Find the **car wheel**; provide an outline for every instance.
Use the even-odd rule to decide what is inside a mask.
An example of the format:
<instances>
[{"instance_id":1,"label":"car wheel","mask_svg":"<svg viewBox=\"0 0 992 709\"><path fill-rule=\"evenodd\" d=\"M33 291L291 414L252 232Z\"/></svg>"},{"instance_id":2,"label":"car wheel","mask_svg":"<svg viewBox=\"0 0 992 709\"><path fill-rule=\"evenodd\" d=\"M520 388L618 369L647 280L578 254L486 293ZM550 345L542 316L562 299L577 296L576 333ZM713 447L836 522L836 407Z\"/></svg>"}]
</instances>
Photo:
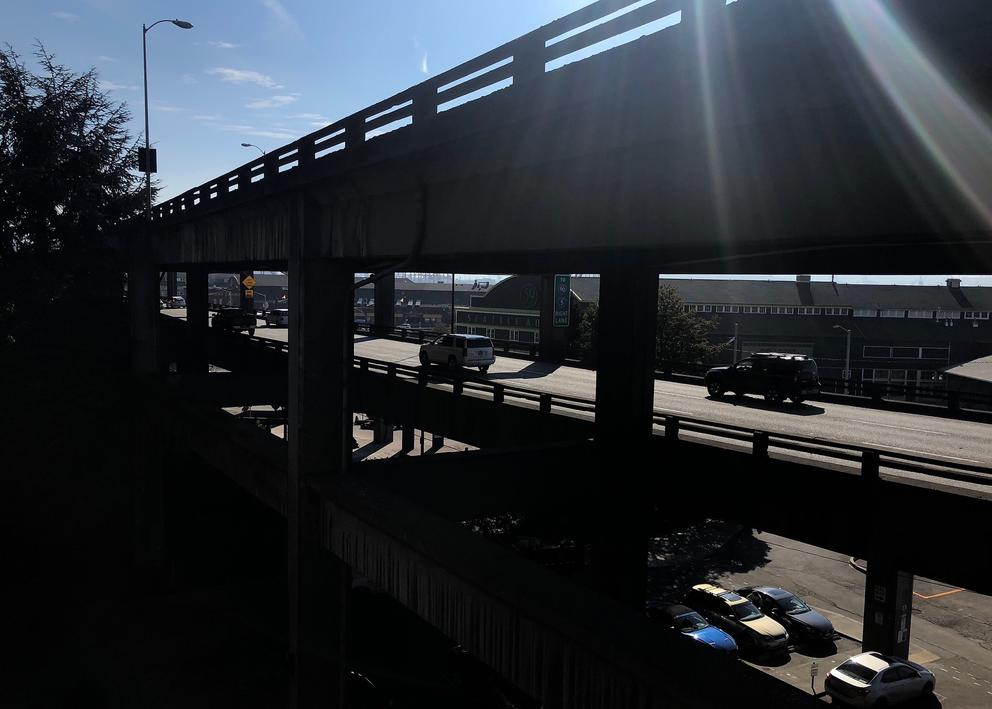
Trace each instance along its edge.
<instances>
[{"instance_id":1,"label":"car wheel","mask_svg":"<svg viewBox=\"0 0 992 709\"><path fill-rule=\"evenodd\" d=\"M429 357L426 352L420 352L419 359L422 365L422 366L426 367L430 365L430 361Z\"/></svg>"},{"instance_id":2,"label":"car wheel","mask_svg":"<svg viewBox=\"0 0 992 709\"><path fill-rule=\"evenodd\" d=\"M447 362L449 368L453 369L457 368L458 365L456 357L453 355L449 355Z\"/></svg>"},{"instance_id":3,"label":"car wheel","mask_svg":"<svg viewBox=\"0 0 992 709\"><path fill-rule=\"evenodd\" d=\"M776 388L771 388L765 392L764 396L765 400L771 403L779 403L782 397L779 393Z\"/></svg>"},{"instance_id":4,"label":"car wheel","mask_svg":"<svg viewBox=\"0 0 992 709\"><path fill-rule=\"evenodd\" d=\"M795 404L799 405L805 402L805 398L801 397L791 397L791 401Z\"/></svg>"},{"instance_id":5,"label":"car wheel","mask_svg":"<svg viewBox=\"0 0 992 709\"><path fill-rule=\"evenodd\" d=\"M712 381L707 384L707 389L709 394L714 397L720 397L725 392L720 382Z\"/></svg>"},{"instance_id":6,"label":"car wheel","mask_svg":"<svg viewBox=\"0 0 992 709\"><path fill-rule=\"evenodd\" d=\"M487 365L485 366L480 366L479 368L480 372L482 372L484 374L488 372L489 366Z\"/></svg>"}]
</instances>

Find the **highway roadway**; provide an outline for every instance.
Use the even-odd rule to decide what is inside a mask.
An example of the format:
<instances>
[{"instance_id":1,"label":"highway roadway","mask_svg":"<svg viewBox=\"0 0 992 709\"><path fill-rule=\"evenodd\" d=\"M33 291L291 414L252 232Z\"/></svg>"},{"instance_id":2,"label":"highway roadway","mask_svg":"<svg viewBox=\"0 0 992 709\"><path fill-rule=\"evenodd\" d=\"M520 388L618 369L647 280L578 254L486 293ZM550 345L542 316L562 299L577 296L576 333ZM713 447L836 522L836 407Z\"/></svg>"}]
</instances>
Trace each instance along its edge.
<instances>
[{"instance_id":1,"label":"highway roadway","mask_svg":"<svg viewBox=\"0 0 992 709\"><path fill-rule=\"evenodd\" d=\"M886 449L924 456L939 456L963 463L992 466L992 429L986 424L939 417L878 410L841 404L818 402L772 405L755 396L711 398L701 386L663 381L656 381L654 407L662 412L738 426L759 428L770 432ZM500 383L591 400L595 398L596 372L586 369L497 356L497 361L482 378ZM419 367L418 344L395 340L356 336L355 355ZM288 330L261 327L255 335L279 341L287 341ZM471 376L481 376L474 369Z\"/></svg>"}]
</instances>

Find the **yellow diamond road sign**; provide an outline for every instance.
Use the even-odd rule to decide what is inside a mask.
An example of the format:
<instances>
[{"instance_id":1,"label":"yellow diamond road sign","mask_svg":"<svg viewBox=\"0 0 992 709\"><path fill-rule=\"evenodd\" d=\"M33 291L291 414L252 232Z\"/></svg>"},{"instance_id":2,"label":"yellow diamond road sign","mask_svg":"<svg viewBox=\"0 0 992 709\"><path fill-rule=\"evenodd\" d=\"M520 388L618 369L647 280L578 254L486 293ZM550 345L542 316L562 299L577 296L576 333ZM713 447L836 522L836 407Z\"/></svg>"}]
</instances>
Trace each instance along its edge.
<instances>
[{"instance_id":1,"label":"yellow diamond road sign","mask_svg":"<svg viewBox=\"0 0 992 709\"><path fill-rule=\"evenodd\" d=\"M242 283L246 289L253 289L254 285L256 284L256 280L250 274L243 279Z\"/></svg>"}]
</instances>

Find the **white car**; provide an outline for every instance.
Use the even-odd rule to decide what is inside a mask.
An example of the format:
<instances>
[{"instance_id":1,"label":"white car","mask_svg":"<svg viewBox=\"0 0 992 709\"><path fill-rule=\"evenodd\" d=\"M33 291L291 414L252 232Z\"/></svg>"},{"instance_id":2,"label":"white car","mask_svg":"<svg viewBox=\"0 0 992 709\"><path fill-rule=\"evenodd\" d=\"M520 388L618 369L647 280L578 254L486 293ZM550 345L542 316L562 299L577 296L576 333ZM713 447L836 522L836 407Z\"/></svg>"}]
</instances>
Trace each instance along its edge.
<instances>
[{"instance_id":1,"label":"white car","mask_svg":"<svg viewBox=\"0 0 992 709\"><path fill-rule=\"evenodd\" d=\"M488 337L477 335L466 335L456 334L441 336L432 341L421 346L419 357L422 365L427 366L433 363L444 364L452 368L460 366L471 367L478 367L484 374L495 361L493 342Z\"/></svg>"},{"instance_id":2,"label":"white car","mask_svg":"<svg viewBox=\"0 0 992 709\"><path fill-rule=\"evenodd\" d=\"M289 312L288 308L275 308L267 311L265 317L266 324L270 327L289 327Z\"/></svg>"},{"instance_id":3,"label":"white car","mask_svg":"<svg viewBox=\"0 0 992 709\"><path fill-rule=\"evenodd\" d=\"M852 657L829 672L825 680L825 689L832 699L857 707L886 707L932 694L936 683L934 674L923 666L913 662L883 655L876 652L869 652Z\"/></svg>"}]
</instances>

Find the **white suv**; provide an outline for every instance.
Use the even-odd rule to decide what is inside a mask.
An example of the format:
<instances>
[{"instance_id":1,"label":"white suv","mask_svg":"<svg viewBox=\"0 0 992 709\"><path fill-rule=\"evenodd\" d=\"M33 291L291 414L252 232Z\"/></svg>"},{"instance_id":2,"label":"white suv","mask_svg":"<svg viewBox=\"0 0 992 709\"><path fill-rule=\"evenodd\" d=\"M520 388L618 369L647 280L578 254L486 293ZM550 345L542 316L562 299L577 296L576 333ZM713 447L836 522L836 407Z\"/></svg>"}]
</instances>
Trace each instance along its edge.
<instances>
[{"instance_id":1,"label":"white suv","mask_svg":"<svg viewBox=\"0 0 992 709\"><path fill-rule=\"evenodd\" d=\"M432 341L421 346L419 356L422 365L427 366L432 363L445 364L452 368L459 366L478 367L484 374L495 361L493 342L488 337L476 335L458 335L444 335Z\"/></svg>"}]
</instances>

